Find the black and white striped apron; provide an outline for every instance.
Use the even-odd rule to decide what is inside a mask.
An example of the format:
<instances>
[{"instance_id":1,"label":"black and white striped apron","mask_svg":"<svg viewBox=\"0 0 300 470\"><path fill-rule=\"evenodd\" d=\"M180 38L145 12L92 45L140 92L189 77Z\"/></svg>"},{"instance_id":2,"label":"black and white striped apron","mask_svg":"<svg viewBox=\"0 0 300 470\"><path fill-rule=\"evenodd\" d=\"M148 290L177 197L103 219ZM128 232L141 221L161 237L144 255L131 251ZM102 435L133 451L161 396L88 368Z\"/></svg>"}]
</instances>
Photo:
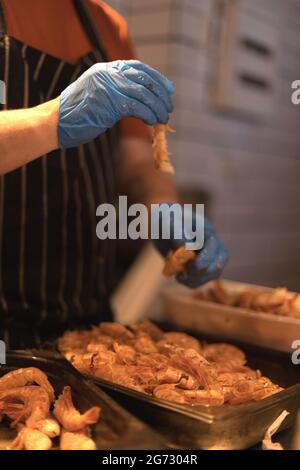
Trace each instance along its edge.
<instances>
[{"instance_id":1,"label":"black and white striped apron","mask_svg":"<svg viewBox=\"0 0 300 470\"><path fill-rule=\"evenodd\" d=\"M108 298L113 280L114 262L114 245L112 241L99 241L96 236L96 207L103 202L115 202L115 187L112 155L117 131L113 129L88 144L66 150L57 150L36 160L0 178L0 338L5 340L8 347L20 347L31 346L61 332L67 328L84 326L111 318ZM76 65L71 65L24 44L3 33L0 42L0 79L6 83L7 101L0 109L28 108L57 97L64 89L94 63L107 60L101 51L95 50L82 58Z\"/></svg>"}]
</instances>

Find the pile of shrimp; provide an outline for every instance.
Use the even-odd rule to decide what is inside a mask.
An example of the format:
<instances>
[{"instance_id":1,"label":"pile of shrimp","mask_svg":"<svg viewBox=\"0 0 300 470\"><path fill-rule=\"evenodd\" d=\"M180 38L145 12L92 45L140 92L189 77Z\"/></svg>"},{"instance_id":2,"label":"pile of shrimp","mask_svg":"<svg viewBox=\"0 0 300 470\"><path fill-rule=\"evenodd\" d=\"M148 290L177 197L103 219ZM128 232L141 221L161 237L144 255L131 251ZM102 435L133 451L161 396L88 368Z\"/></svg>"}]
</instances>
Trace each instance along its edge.
<instances>
[{"instance_id":1,"label":"pile of shrimp","mask_svg":"<svg viewBox=\"0 0 300 470\"><path fill-rule=\"evenodd\" d=\"M161 399L184 404L199 405L220 406L224 404L237 405L263 399L282 390L279 386L274 384L257 370L247 367L245 354L239 349L229 344L202 344L196 339L184 333L176 332L165 333L147 320L128 328L116 323L105 322L85 332L67 331L58 343L59 350L81 373L106 380Z\"/></svg>"},{"instance_id":2,"label":"pile of shrimp","mask_svg":"<svg viewBox=\"0 0 300 470\"><path fill-rule=\"evenodd\" d=\"M157 169L159 169L164 172L169 173L173 175L175 172L174 168L170 161L169 156L168 146L166 136L166 132L175 132L168 124L157 124L153 126L153 153L155 164Z\"/></svg>"},{"instance_id":3,"label":"pile of shrimp","mask_svg":"<svg viewBox=\"0 0 300 470\"><path fill-rule=\"evenodd\" d=\"M11 371L0 378L0 421L7 422L10 427L17 430L17 436L9 445L8 450L48 450L52 448L54 440L59 440L61 450L95 450L96 446L90 435L89 426L98 422L101 410L97 407L93 407L82 414L74 407L70 387L65 387L59 398L55 400L54 390L47 377L39 368L29 367Z\"/></svg>"},{"instance_id":4,"label":"pile of shrimp","mask_svg":"<svg viewBox=\"0 0 300 470\"><path fill-rule=\"evenodd\" d=\"M242 292L234 293L229 292L224 286L221 281L213 281L210 286L210 288L204 291L200 290L194 294L195 298L202 300L207 300L229 306L245 308L258 312L270 313L275 315L286 316L294 318L300 318L300 294L290 292L285 288L278 288L272 291L256 290L244 289Z\"/></svg>"}]
</instances>

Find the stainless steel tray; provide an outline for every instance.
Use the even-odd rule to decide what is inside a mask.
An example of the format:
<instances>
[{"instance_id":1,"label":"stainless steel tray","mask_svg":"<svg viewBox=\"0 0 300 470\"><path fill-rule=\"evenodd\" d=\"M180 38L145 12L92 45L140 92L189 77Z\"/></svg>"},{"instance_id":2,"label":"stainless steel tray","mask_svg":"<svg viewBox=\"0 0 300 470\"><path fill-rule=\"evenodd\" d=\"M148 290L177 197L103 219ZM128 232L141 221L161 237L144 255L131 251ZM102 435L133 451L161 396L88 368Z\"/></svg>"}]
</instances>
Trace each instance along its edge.
<instances>
[{"instance_id":1,"label":"stainless steel tray","mask_svg":"<svg viewBox=\"0 0 300 470\"><path fill-rule=\"evenodd\" d=\"M93 378L94 383L103 388L117 401L164 436L168 445L189 449L243 449L248 448L261 441L267 429L284 409L290 413L281 427L280 431L290 426L293 422L300 404L300 366L292 365L289 355L234 342L243 349L247 355L249 366L255 369L259 369L274 381L285 388L285 390L261 401L238 406L207 407L183 405L167 402L103 380ZM199 336L189 332L201 340L206 339L213 342L216 338Z\"/></svg>"},{"instance_id":2,"label":"stainless steel tray","mask_svg":"<svg viewBox=\"0 0 300 470\"><path fill-rule=\"evenodd\" d=\"M162 439L157 435L143 423L123 409L106 394L89 380L85 379L68 363L57 354L51 352L35 351L21 351L11 352L7 354L7 365L0 367L0 376L12 369L24 367L37 367L46 373L55 390L56 394L60 393L65 385L71 386L75 404L82 412L88 408L96 405L101 407L101 418L98 424L93 427L93 438L97 444L97 448L102 450L107 449L163 449ZM6 425L0 423L0 450L4 450L15 435L15 431L10 430Z\"/></svg>"}]
</instances>

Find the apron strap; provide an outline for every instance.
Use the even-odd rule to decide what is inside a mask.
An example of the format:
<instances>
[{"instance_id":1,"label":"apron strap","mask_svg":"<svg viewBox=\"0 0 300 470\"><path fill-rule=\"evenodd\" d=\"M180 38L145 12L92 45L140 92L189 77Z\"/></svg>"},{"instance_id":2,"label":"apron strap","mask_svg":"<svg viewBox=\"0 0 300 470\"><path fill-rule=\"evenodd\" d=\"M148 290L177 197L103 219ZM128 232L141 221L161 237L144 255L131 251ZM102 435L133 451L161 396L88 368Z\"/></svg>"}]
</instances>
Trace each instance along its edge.
<instances>
[{"instance_id":1,"label":"apron strap","mask_svg":"<svg viewBox=\"0 0 300 470\"><path fill-rule=\"evenodd\" d=\"M82 25L86 33L94 48L98 50L105 59L107 61L107 55L104 49L97 30L94 23L87 6L85 0L73 0L73 4Z\"/></svg>"},{"instance_id":2,"label":"apron strap","mask_svg":"<svg viewBox=\"0 0 300 470\"><path fill-rule=\"evenodd\" d=\"M7 34L7 30L5 18L3 7L1 0L0 1L0 42L2 42L4 38Z\"/></svg>"}]
</instances>

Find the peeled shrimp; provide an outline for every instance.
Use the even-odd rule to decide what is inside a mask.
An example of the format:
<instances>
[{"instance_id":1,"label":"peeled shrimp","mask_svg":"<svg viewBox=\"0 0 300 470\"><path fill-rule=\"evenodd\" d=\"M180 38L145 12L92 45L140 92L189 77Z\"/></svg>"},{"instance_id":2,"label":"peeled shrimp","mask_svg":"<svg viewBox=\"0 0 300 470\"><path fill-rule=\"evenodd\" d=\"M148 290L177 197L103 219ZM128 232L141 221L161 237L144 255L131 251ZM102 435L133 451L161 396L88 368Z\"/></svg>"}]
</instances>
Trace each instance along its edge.
<instances>
[{"instance_id":1,"label":"peeled shrimp","mask_svg":"<svg viewBox=\"0 0 300 470\"><path fill-rule=\"evenodd\" d=\"M169 125L161 124L157 124L153 126L153 151L155 164L157 168L167 173L174 174L175 172L174 168L169 159L169 154L166 136L166 132L174 132Z\"/></svg>"},{"instance_id":2,"label":"peeled shrimp","mask_svg":"<svg viewBox=\"0 0 300 470\"><path fill-rule=\"evenodd\" d=\"M60 450L96 450L96 445L94 441L90 438L84 430L77 432L69 432L65 430L62 430L60 441Z\"/></svg>"},{"instance_id":3,"label":"peeled shrimp","mask_svg":"<svg viewBox=\"0 0 300 470\"><path fill-rule=\"evenodd\" d=\"M52 446L52 441L48 436L37 430L28 428L29 427L23 427L19 432L17 436L11 444L8 449L11 450L49 450Z\"/></svg>"},{"instance_id":4,"label":"peeled shrimp","mask_svg":"<svg viewBox=\"0 0 300 470\"><path fill-rule=\"evenodd\" d=\"M54 392L53 388L49 382L47 377L42 371L37 368L33 367L23 368L11 371L0 378L0 392L5 390L12 389L18 387L23 387L30 384L36 384L46 390L48 394L51 401L55 400L54 399Z\"/></svg>"},{"instance_id":5,"label":"peeled shrimp","mask_svg":"<svg viewBox=\"0 0 300 470\"><path fill-rule=\"evenodd\" d=\"M72 400L71 389L69 386L66 386L58 399L55 403L54 408L54 415L64 428L65 430L70 431L79 431L89 425L95 424L99 420L100 414L100 407L93 407L89 409L89 410L82 414L75 408Z\"/></svg>"},{"instance_id":6,"label":"peeled shrimp","mask_svg":"<svg viewBox=\"0 0 300 470\"><path fill-rule=\"evenodd\" d=\"M49 417L45 419L38 422L34 425L34 429L38 430L52 439L60 435L60 426L58 422L54 419Z\"/></svg>"}]
</instances>

